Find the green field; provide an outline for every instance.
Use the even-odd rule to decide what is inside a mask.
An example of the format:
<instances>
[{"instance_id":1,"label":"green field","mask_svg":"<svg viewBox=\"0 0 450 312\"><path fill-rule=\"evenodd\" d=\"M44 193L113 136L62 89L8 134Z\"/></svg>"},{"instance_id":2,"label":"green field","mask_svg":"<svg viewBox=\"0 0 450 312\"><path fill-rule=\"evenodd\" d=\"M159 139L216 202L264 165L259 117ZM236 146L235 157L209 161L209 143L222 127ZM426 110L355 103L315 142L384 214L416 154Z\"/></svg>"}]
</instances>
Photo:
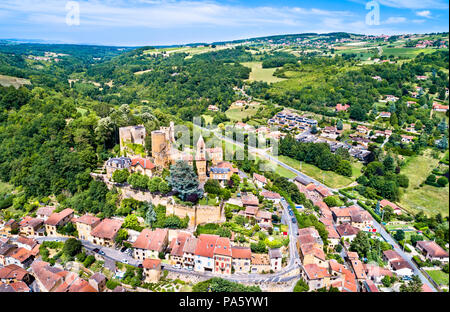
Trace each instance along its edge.
<instances>
[{"instance_id":1,"label":"green field","mask_svg":"<svg viewBox=\"0 0 450 312\"><path fill-rule=\"evenodd\" d=\"M435 282L440 285L449 285L449 274L446 273L440 270L428 270L426 271Z\"/></svg>"},{"instance_id":2,"label":"green field","mask_svg":"<svg viewBox=\"0 0 450 312\"><path fill-rule=\"evenodd\" d=\"M241 121L245 118L250 117L256 114L260 106L256 106L248 106L248 108L242 107L232 107L228 109L225 113L228 118L232 121Z\"/></svg>"},{"instance_id":3,"label":"green field","mask_svg":"<svg viewBox=\"0 0 450 312\"><path fill-rule=\"evenodd\" d=\"M395 57L402 57L413 58L419 54L423 52L423 53L427 54L435 52L438 49L424 48L426 49L412 48L383 48L383 55L387 56L388 57L392 55Z\"/></svg>"},{"instance_id":4,"label":"green field","mask_svg":"<svg viewBox=\"0 0 450 312\"><path fill-rule=\"evenodd\" d=\"M362 164L358 162L356 163L352 163L352 168L353 174L352 178L343 176L331 171L324 171L317 167L313 165L302 162L300 170L300 162L294 159L290 158L286 156L278 156L278 160L298 170L324 184L332 188L340 188L345 187L354 182L356 178L360 175L360 171L362 167Z\"/></svg>"},{"instance_id":5,"label":"green field","mask_svg":"<svg viewBox=\"0 0 450 312\"><path fill-rule=\"evenodd\" d=\"M449 187L436 187L428 185L420 186L425 180L431 172L439 163L439 159L435 159L428 154L430 153L424 153L424 155L419 156L415 156L409 159L407 165L401 170L402 174L408 175L409 181L409 186L402 197L399 203L401 207L410 212L415 213L421 211L430 216L435 215L439 212L444 216L449 216Z\"/></svg>"},{"instance_id":6,"label":"green field","mask_svg":"<svg viewBox=\"0 0 450 312\"><path fill-rule=\"evenodd\" d=\"M242 64L242 65L252 69L252 71L250 75L249 81L261 81L269 83L273 83L278 82L286 80L284 79L273 76L274 71L275 72L276 68L262 68L262 62L245 62L240 64Z\"/></svg>"}]
</instances>

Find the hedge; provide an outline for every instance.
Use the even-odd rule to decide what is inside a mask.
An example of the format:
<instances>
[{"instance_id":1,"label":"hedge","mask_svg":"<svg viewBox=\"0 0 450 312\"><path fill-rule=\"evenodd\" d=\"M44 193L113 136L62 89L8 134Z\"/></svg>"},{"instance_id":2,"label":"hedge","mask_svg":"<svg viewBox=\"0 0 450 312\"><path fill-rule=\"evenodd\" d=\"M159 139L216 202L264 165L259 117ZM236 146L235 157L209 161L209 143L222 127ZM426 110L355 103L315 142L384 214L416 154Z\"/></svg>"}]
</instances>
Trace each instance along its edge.
<instances>
[{"instance_id":1,"label":"hedge","mask_svg":"<svg viewBox=\"0 0 450 312\"><path fill-rule=\"evenodd\" d=\"M379 215L378 215L369 207L362 202L363 201L358 200L357 203L362 207L369 212L374 219L380 223L381 223L381 219Z\"/></svg>"}]
</instances>

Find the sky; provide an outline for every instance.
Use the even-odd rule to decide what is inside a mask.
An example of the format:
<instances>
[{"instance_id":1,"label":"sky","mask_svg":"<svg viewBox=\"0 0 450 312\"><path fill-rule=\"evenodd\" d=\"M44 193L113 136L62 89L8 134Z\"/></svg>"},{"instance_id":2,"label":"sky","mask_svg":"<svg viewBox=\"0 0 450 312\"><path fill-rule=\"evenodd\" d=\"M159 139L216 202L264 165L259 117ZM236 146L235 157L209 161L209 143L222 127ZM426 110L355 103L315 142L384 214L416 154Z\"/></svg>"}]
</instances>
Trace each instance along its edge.
<instances>
[{"instance_id":1,"label":"sky","mask_svg":"<svg viewBox=\"0 0 450 312\"><path fill-rule=\"evenodd\" d=\"M195 43L207 43L282 34L345 32L364 34L396 34L415 33L448 32L449 26L449 5L447 0L305 0L174 0L79 0L75 1L57 0L0 0L0 39L29 39L63 43L125 46L168 45ZM367 14L378 18L367 19Z\"/></svg>"}]
</instances>

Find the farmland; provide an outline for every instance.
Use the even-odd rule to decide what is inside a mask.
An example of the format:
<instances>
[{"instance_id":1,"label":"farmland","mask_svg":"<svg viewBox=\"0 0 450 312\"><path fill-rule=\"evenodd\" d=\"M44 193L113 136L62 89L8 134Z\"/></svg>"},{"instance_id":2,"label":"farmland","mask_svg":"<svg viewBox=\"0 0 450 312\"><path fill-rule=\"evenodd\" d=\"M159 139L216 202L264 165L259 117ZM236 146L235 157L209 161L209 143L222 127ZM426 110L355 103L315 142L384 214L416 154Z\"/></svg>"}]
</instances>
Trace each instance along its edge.
<instances>
[{"instance_id":1,"label":"farmland","mask_svg":"<svg viewBox=\"0 0 450 312\"><path fill-rule=\"evenodd\" d=\"M18 88L21 86L25 85L29 85L31 84L29 80L15 77L3 75L0 75L0 85L7 87L12 86L16 87L14 88Z\"/></svg>"}]
</instances>

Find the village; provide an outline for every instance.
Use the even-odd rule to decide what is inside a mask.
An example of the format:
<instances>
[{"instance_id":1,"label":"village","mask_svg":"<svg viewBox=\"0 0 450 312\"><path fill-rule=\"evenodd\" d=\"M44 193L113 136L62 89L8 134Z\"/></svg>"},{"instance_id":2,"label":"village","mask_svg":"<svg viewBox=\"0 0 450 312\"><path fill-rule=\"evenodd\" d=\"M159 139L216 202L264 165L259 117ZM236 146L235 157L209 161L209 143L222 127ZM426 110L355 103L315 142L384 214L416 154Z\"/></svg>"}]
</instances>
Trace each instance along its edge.
<instances>
[{"instance_id":1,"label":"village","mask_svg":"<svg viewBox=\"0 0 450 312\"><path fill-rule=\"evenodd\" d=\"M401 286L422 274L422 291L434 291L430 282L423 277L423 271L412 260L413 256L423 262L432 262L434 266L448 265L448 253L433 241L417 241L405 253L372 215L358 203L316 181L299 176L285 183L294 186L295 191L303 194L308 205L286 199L276 189L277 181L272 181L263 174L247 175L232 162L224 161L223 148L207 148L201 134L196 142L194 150L181 151L174 147L176 134L174 123L147 134L144 125L119 128L120 150L118 156L107 160L101 170L91 174L93 178L118 191L123 200L133 204L147 202L153 206L143 216L133 209L124 216L99 217L92 214L79 214L70 208L61 209L58 205L40 207L31 215L19 220L2 220L0 227L0 291L23 292L37 291L50 292L157 291L187 291L196 282L217 276L248 285L259 285L263 290L278 291L290 291L298 284L310 291L333 288L343 292L385 292L398 291ZM317 121L284 111L274 116L268 123L289 127L290 131L299 131L297 140L307 142L327 141L332 148L341 144L334 141L340 133L336 128L325 127L317 137L309 132L317 126ZM200 198L194 205L175 196L174 168L194 173L194 189L189 191ZM349 153L363 162L365 152L364 143L355 139L378 137L363 126L358 126ZM357 251L364 242L379 245L378 261L369 261ZM395 215L402 215L402 210L391 201L383 200L377 204L384 212L391 208ZM151 138L151 157L146 156L144 148L148 134ZM160 218L177 222L155 227Z\"/></svg>"}]
</instances>

